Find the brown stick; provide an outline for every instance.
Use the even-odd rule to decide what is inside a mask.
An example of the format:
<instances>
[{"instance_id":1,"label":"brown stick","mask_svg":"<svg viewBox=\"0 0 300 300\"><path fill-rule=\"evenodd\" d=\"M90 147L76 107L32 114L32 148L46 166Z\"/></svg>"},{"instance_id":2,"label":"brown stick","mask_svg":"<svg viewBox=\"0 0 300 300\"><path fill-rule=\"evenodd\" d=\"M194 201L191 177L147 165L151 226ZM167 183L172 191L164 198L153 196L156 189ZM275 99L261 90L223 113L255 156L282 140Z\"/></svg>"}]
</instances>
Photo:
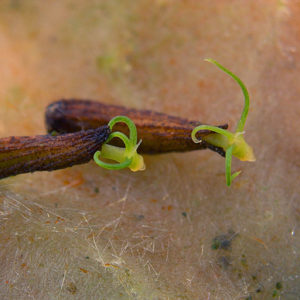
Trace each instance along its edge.
<instances>
[{"instance_id":1,"label":"brown stick","mask_svg":"<svg viewBox=\"0 0 300 300\"><path fill-rule=\"evenodd\" d=\"M170 152L181 152L208 148L224 156L223 149L211 145L204 141L199 144L195 144L191 138L191 133L194 127L202 124L198 121L194 121L148 110L143 110L131 109L115 105L110 105L92 101L71 99L72 100L61 100L53 103L48 106L46 112L46 124L48 132L56 131L60 133L69 132L74 132L98 127L107 123L114 117L120 115L124 115L132 119L136 125L139 139L142 139L142 143L139 148L139 153L154 154ZM114 131L116 130L128 134L127 127L121 123L114 126ZM209 134L215 134L210 131L205 130L198 133L197 138L203 137ZM226 124L218 127L227 129L228 125Z\"/></svg>"},{"instance_id":2,"label":"brown stick","mask_svg":"<svg viewBox=\"0 0 300 300\"><path fill-rule=\"evenodd\" d=\"M25 173L39 171L50 171L64 168L72 166L76 164L82 164L87 162L92 159L95 152L100 149L102 145L107 139L111 131L107 125L102 127L85 131L81 131L74 133L64 134L57 136L46 135L15 137L9 137L0 139L0 179L10 176Z\"/></svg>"}]
</instances>

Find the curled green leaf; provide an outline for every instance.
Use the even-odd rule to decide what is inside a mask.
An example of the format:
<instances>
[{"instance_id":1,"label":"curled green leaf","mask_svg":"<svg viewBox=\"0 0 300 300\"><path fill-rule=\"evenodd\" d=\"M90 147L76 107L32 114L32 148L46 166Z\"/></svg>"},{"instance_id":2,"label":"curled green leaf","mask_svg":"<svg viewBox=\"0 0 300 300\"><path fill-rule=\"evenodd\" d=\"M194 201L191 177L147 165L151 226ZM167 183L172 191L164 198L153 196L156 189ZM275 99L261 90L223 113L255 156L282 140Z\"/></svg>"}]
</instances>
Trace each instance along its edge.
<instances>
[{"instance_id":1,"label":"curled green leaf","mask_svg":"<svg viewBox=\"0 0 300 300\"><path fill-rule=\"evenodd\" d=\"M108 124L111 130L116 123L122 122L126 124L129 129L129 139L125 134L121 132L112 132L106 142L102 147L101 151L97 151L94 155L94 159L97 164L101 167L108 169L115 170L119 170L127 167L134 171L144 170L145 168L143 157L137 153L137 149L141 142L137 143L137 132L136 127L132 120L125 116L115 116ZM126 148L123 148L106 144L114 138L120 138L123 142ZM118 162L117 164L103 162L100 157Z\"/></svg>"}]
</instances>

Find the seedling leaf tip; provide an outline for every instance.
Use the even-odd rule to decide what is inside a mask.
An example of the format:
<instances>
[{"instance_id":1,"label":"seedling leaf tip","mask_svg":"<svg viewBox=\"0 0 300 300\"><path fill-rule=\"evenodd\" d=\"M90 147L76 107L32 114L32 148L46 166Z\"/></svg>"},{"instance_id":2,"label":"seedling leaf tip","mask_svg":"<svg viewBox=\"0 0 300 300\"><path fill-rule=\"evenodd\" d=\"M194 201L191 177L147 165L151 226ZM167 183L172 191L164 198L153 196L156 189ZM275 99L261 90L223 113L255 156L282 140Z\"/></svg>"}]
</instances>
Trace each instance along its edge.
<instances>
[{"instance_id":1,"label":"seedling leaf tip","mask_svg":"<svg viewBox=\"0 0 300 300\"><path fill-rule=\"evenodd\" d=\"M233 179L237 177L241 172L241 171L236 172L231 175L231 167L232 155L236 156L236 157L242 161L255 161L255 157L252 149L245 141L243 136L245 132L243 131L248 114L249 108L249 94L246 87L239 77L234 74L216 61L210 58L205 60L215 65L234 79L238 83L242 90L244 97L244 108L242 112L241 117L237 125L235 133L230 132L227 130L222 129L218 127L207 125L201 125L194 128L191 135L194 142L199 143L202 141L197 139L196 135L198 131L203 130L209 130L214 132L217 134L212 134L205 137L202 139L217 147L222 147L226 153L225 158L225 167L226 183L229 187Z\"/></svg>"}]
</instances>

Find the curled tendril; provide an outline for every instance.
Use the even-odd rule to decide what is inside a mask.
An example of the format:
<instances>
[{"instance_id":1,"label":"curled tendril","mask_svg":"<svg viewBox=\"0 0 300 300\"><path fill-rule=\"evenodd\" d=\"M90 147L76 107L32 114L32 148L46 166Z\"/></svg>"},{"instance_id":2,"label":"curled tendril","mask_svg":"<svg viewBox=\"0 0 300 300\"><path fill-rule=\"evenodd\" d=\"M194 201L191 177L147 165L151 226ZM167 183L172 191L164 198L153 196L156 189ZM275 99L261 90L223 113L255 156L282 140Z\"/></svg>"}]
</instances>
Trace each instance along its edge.
<instances>
[{"instance_id":1,"label":"curled tendril","mask_svg":"<svg viewBox=\"0 0 300 300\"><path fill-rule=\"evenodd\" d=\"M141 142L137 143L137 130L135 125L132 120L125 116L115 116L108 124L111 130L115 124L120 122L124 123L128 126L129 130L129 138L121 132L112 132L106 142L102 147L101 151L95 152L94 157L95 162L101 167L114 170L119 170L128 167L133 171L144 170L145 168L143 157L137 153L137 149ZM122 148L106 144L114 138L118 138L122 140L126 148ZM101 161L99 157L108 159L113 160L118 162L117 164L107 163Z\"/></svg>"},{"instance_id":2,"label":"curled tendril","mask_svg":"<svg viewBox=\"0 0 300 300\"><path fill-rule=\"evenodd\" d=\"M242 112L241 117L237 125L236 132L232 133L227 130L222 129L214 126L206 125L201 125L194 128L191 135L194 142L199 143L202 141L197 139L196 135L198 131L203 130L209 130L214 132L217 134L210 134L202 139L206 141L215 146L222 147L226 153L225 163L226 173L226 183L229 187L233 179L239 175L242 172L240 171L231 174L231 166L232 154L238 158L242 161L255 161L255 157L252 149L245 141L243 136L245 132L243 131L247 117L249 109L249 94L243 82L234 74L216 61L212 59L204 59L207 61L214 64L234 79L238 83L242 90L245 99L244 108Z\"/></svg>"}]
</instances>

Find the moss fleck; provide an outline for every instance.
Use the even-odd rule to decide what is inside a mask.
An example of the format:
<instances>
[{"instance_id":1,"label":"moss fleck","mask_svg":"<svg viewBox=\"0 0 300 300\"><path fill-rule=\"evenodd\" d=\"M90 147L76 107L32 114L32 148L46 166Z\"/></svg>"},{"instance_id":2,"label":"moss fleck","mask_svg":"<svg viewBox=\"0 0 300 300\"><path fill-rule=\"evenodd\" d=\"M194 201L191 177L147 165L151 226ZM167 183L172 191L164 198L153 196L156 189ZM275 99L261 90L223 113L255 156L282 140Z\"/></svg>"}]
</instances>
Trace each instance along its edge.
<instances>
[{"instance_id":1,"label":"moss fleck","mask_svg":"<svg viewBox=\"0 0 300 300\"><path fill-rule=\"evenodd\" d=\"M278 293L275 289L272 294L272 296L274 299L277 295L278 297Z\"/></svg>"},{"instance_id":2,"label":"moss fleck","mask_svg":"<svg viewBox=\"0 0 300 300\"><path fill-rule=\"evenodd\" d=\"M282 288L282 283L281 282L277 282L276 285L275 285L277 290L283 289Z\"/></svg>"}]
</instances>

